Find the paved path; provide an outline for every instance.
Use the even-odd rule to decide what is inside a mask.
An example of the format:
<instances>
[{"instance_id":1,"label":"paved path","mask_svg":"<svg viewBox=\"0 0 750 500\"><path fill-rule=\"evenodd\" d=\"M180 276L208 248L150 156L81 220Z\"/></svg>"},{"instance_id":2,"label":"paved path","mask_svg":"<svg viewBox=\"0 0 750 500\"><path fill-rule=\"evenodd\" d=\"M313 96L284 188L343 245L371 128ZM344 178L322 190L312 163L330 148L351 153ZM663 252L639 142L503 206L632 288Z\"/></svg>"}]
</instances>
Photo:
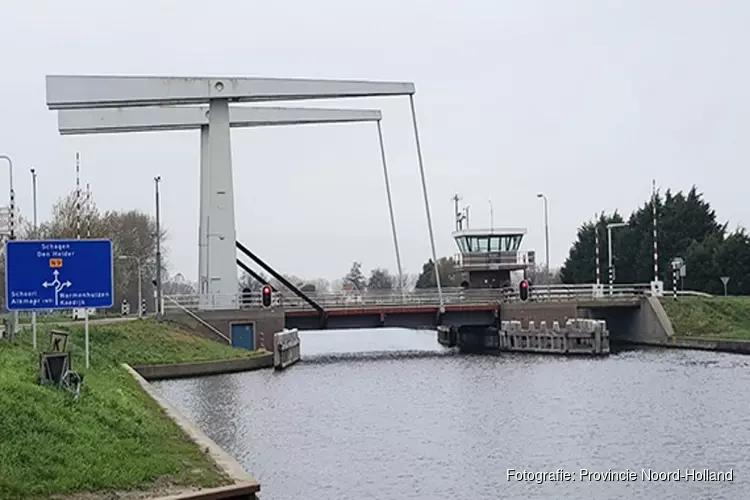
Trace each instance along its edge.
<instances>
[{"instance_id":1,"label":"paved path","mask_svg":"<svg viewBox=\"0 0 750 500\"><path fill-rule=\"evenodd\" d=\"M109 324L126 322L138 320L138 316L126 316L122 317L116 317L94 318L89 319L89 324L94 325ZM38 321L36 325L70 326L83 325L85 320L64 320L62 321ZM30 326L31 324L30 320L21 322L19 326ZM143 318L148 318L153 315L147 315Z\"/></svg>"}]
</instances>

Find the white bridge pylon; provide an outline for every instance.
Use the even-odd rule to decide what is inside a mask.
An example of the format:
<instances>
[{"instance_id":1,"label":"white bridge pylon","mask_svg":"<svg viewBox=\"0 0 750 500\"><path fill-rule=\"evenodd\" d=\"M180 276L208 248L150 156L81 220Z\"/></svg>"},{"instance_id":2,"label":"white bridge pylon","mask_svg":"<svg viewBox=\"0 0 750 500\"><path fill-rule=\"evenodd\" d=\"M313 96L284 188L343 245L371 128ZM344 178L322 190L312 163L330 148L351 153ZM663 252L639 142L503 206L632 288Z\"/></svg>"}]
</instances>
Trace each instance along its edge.
<instances>
[{"instance_id":1,"label":"white bridge pylon","mask_svg":"<svg viewBox=\"0 0 750 500\"><path fill-rule=\"evenodd\" d=\"M267 78L239 78L120 76L47 76L47 104L49 109L61 111L59 118L60 132L66 135L80 133L104 133L201 128L201 202L199 267L207 285L200 290L221 298L222 304L214 302L212 308L237 308L236 232L231 157L230 126L240 107L230 109L229 103L410 95L421 173L423 169L414 113L413 95L415 91L413 83ZM300 123L322 123L338 121L374 121L371 114L367 120L363 118L370 110L325 110L329 119L324 118L322 110L294 110L276 107L285 111L288 124L299 124L301 120L291 121L295 112L307 113L309 119ZM337 112L359 113L359 119L331 120L330 113ZM434 254L434 244L425 182L423 178L423 189L430 236ZM265 121L246 126L282 125L277 119L273 124L273 111L265 111ZM163 108L187 104L208 104L208 115L203 108ZM97 112L67 111L99 108L124 108ZM172 118L164 119L167 110L176 112ZM194 113L192 120L186 118L187 113ZM311 119L317 113L320 120ZM176 113L184 113L180 119Z\"/></svg>"}]
</instances>

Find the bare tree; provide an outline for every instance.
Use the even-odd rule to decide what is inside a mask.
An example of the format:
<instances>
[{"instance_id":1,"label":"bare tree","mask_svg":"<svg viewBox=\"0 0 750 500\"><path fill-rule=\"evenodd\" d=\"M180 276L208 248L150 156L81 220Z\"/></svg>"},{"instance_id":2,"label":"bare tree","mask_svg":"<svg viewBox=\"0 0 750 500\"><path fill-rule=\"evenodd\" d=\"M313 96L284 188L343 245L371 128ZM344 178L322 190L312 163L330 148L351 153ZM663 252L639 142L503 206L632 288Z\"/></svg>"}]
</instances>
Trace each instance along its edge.
<instances>
[{"instance_id":1,"label":"bare tree","mask_svg":"<svg viewBox=\"0 0 750 500\"><path fill-rule=\"evenodd\" d=\"M394 279L395 284L394 287L399 289L399 290L403 289L406 291L411 292L415 290L416 284L418 280L419 275L412 273L404 272L401 277L395 276Z\"/></svg>"},{"instance_id":2,"label":"bare tree","mask_svg":"<svg viewBox=\"0 0 750 500\"><path fill-rule=\"evenodd\" d=\"M101 238L108 237L105 232L98 209L92 198L85 204L78 199L75 189L68 194L60 199L53 205L52 216L51 220L43 222L39 225L38 234L40 239L75 239L79 237L84 238Z\"/></svg>"},{"instance_id":3,"label":"bare tree","mask_svg":"<svg viewBox=\"0 0 750 500\"><path fill-rule=\"evenodd\" d=\"M151 284L156 274L156 264L155 257L157 240L155 219L148 214L135 210L124 212L109 211L101 217L100 222L103 234L113 242L113 252L117 259L115 267L116 286L116 299L119 303L125 297L132 303L138 296L137 284L138 269L136 262L140 263L144 288L143 292L144 297L148 295L146 290L153 290ZM165 276L168 270L167 250L163 242L167 235L166 230L162 229L160 237L162 241L162 265ZM148 307L152 301L146 301Z\"/></svg>"},{"instance_id":4,"label":"bare tree","mask_svg":"<svg viewBox=\"0 0 750 500\"><path fill-rule=\"evenodd\" d=\"M198 285L187 280L182 273L178 273L173 276L166 275L163 280L162 285L163 293L166 295L192 295L196 293Z\"/></svg>"},{"instance_id":5,"label":"bare tree","mask_svg":"<svg viewBox=\"0 0 750 500\"><path fill-rule=\"evenodd\" d=\"M312 280L308 280L308 282L314 285L317 293L329 293L331 290L331 285L330 281L324 278L319 278Z\"/></svg>"},{"instance_id":6,"label":"bare tree","mask_svg":"<svg viewBox=\"0 0 750 500\"><path fill-rule=\"evenodd\" d=\"M259 281L254 278L249 274L243 271L239 282L240 292L248 289L252 292L260 292L262 285ZM269 282L269 278L262 272L258 274L267 282Z\"/></svg>"},{"instance_id":7,"label":"bare tree","mask_svg":"<svg viewBox=\"0 0 750 500\"><path fill-rule=\"evenodd\" d=\"M115 275L115 304L119 304L125 298L132 304L136 304L138 295L138 272L142 272L143 298L148 297L153 288L151 284L155 274L155 253L157 240L155 219L148 214L137 210L121 211L111 211L101 214L93 200L78 204L75 190L56 202L54 206L51 219L40 224L37 233L38 239L51 239L102 238L111 240L113 244ZM164 245L168 232L162 227L160 236L162 248L162 264L165 274L168 267L167 258L168 248ZM32 225L24 221L24 230L30 234ZM147 307L153 307L152 300L146 300Z\"/></svg>"},{"instance_id":8,"label":"bare tree","mask_svg":"<svg viewBox=\"0 0 750 500\"><path fill-rule=\"evenodd\" d=\"M344 281L341 277L330 282L330 291L333 293L341 293L343 290Z\"/></svg>"},{"instance_id":9,"label":"bare tree","mask_svg":"<svg viewBox=\"0 0 750 500\"><path fill-rule=\"evenodd\" d=\"M557 284L562 283L559 268L552 268L548 274L545 267L542 265L537 265L526 271L526 277L530 280L532 284L538 285L547 284Z\"/></svg>"}]
</instances>

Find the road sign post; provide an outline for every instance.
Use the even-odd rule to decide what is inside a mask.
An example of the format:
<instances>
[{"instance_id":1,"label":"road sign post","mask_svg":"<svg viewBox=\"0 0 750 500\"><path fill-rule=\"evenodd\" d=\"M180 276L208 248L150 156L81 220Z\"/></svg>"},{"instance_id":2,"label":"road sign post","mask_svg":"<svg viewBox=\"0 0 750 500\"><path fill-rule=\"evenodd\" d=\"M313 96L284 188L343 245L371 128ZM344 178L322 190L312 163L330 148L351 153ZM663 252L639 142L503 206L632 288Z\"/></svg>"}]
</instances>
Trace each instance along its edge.
<instances>
[{"instance_id":1,"label":"road sign post","mask_svg":"<svg viewBox=\"0 0 750 500\"><path fill-rule=\"evenodd\" d=\"M727 296L727 285L731 277L725 276L720 277L724 287L724 296Z\"/></svg>"},{"instance_id":2,"label":"road sign post","mask_svg":"<svg viewBox=\"0 0 750 500\"><path fill-rule=\"evenodd\" d=\"M89 368L89 308L110 308L113 304L114 291L112 242L108 240L13 240L6 243L6 304L9 311L25 311L84 308L86 368Z\"/></svg>"}]
</instances>

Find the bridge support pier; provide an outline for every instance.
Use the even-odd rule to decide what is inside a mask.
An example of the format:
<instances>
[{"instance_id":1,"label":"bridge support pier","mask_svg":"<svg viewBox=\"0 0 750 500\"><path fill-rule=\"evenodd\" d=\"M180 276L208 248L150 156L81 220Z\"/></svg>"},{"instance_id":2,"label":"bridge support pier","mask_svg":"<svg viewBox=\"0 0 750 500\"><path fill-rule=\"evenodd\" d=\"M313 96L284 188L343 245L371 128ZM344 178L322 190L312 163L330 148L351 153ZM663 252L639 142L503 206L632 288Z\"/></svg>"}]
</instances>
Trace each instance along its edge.
<instances>
[{"instance_id":1,"label":"bridge support pier","mask_svg":"<svg viewBox=\"0 0 750 500\"><path fill-rule=\"evenodd\" d=\"M199 271L203 273L205 287L201 287L201 304L205 307L209 306L209 295L212 309L236 309L238 288L236 261L236 238L231 151L229 108L229 99L210 99L209 104L209 125L201 130L201 175L200 230L199 241L204 243L199 249Z\"/></svg>"}]
</instances>

